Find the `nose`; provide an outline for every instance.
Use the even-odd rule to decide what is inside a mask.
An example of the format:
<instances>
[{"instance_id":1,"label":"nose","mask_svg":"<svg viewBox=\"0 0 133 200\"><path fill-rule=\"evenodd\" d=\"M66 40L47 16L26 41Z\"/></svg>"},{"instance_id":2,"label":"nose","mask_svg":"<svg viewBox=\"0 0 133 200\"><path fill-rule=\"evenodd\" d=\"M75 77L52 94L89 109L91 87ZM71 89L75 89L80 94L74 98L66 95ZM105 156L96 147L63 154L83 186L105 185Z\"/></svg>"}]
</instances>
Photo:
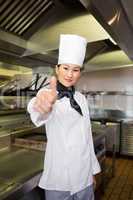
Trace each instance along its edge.
<instances>
[{"instance_id":1,"label":"nose","mask_svg":"<svg viewBox=\"0 0 133 200\"><path fill-rule=\"evenodd\" d=\"M73 74L72 70L68 70L67 76L71 78L73 75Z\"/></svg>"}]
</instances>

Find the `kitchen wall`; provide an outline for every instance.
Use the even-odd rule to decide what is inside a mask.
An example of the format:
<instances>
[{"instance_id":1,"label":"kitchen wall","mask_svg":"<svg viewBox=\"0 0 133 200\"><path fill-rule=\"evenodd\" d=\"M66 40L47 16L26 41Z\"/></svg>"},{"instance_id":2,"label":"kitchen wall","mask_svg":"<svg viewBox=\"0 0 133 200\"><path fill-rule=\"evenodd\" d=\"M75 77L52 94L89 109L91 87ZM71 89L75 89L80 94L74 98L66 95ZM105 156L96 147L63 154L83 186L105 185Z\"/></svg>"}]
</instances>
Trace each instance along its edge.
<instances>
[{"instance_id":1,"label":"kitchen wall","mask_svg":"<svg viewBox=\"0 0 133 200\"><path fill-rule=\"evenodd\" d=\"M94 91L109 91L126 92L130 92L130 95L123 95L119 94L115 95L87 95L88 100L90 108L91 107L109 109L115 109L122 110L128 112L129 115L133 113L133 68L122 68L120 69L115 69L107 70L95 71L87 73L83 73L83 74L78 85L78 89L83 92Z\"/></svg>"},{"instance_id":2,"label":"kitchen wall","mask_svg":"<svg viewBox=\"0 0 133 200\"><path fill-rule=\"evenodd\" d=\"M83 74L80 81L79 88L86 90L95 91L101 90L106 91L133 91L133 68L120 68L122 69L117 69L105 70L95 71L87 73L83 73Z\"/></svg>"}]
</instances>

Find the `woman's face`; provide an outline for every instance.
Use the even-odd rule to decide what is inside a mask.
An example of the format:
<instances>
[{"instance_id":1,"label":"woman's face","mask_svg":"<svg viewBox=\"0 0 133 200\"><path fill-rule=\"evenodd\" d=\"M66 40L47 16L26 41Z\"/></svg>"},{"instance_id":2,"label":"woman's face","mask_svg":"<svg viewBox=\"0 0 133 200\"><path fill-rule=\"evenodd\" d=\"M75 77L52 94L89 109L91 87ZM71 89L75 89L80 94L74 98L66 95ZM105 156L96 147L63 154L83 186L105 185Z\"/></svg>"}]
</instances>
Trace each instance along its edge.
<instances>
[{"instance_id":1,"label":"woman's face","mask_svg":"<svg viewBox=\"0 0 133 200\"><path fill-rule=\"evenodd\" d=\"M60 66L56 66L56 74L58 78L58 79L60 82L61 83L65 86L67 87L74 86L76 84L80 77L81 71L80 72L80 67L78 65L70 64L61 64Z\"/></svg>"}]
</instances>

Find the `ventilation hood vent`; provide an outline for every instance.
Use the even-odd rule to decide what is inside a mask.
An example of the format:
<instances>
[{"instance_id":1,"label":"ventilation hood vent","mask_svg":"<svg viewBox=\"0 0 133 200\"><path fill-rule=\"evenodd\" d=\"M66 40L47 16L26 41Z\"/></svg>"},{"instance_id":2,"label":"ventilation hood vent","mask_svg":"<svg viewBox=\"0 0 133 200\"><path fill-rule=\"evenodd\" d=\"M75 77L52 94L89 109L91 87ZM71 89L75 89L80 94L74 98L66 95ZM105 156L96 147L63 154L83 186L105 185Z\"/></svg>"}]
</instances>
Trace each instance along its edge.
<instances>
[{"instance_id":1,"label":"ventilation hood vent","mask_svg":"<svg viewBox=\"0 0 133 200\"><path fill-rule=\"evenodd\" d=\"M28 30L43 14L47 12L48 9L50 9L50 7L54 5L53 0L2 0L0 4L0 28L1 28L6 31L13 33L19 36L23 36L24 33L28 31Z\"/></svg>"},{"instance_id":2,"label":"ventilation hood vent","mask_svg":"<svg viewBox=\"0 0 133 200\"><path fill-rule=\"evenodd\" d=\"M2 0L0 4L0 27L4 30L0 30L0 60L7 63L17 65L36 67L43 66L53 66L57 63L59 39L59 35L62 33L67 33L78 34L83 36L87 38L90 45L88 49L91 53L87 53L87 59L94 57L100 50L109 46L100 43L94 46L90 44L92 42L104 40L109 38L109 35L91 14L86 9L78 0L53 0L22 0L24 1L16 0ZM38 10L39 6L46 8L47 4L47 9L41 15L41 11L36 21L32 21L32 17L30 17L32 14L28 6L31 5L31 11L37 3L38 7L34 10ZM40 27L35 29L37 22L38 22ZM25 28L21 25L20 21L25 24ZM26 21L30 19L29 23ZM19 15L23 13L23 16ZM20 27L22 28L20 31Z\"/></svg>"}]
</instances>

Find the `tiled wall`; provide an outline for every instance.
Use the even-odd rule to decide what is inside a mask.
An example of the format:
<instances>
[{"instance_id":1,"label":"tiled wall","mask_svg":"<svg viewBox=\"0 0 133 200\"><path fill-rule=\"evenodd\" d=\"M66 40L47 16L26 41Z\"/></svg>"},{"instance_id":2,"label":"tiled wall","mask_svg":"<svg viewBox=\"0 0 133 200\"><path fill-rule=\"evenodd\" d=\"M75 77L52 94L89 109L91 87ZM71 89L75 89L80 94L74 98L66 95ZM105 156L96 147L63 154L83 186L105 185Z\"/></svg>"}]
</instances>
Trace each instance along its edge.
<instances>
[{"instance_id":1,"label":"tiled wall","mask_svg":"<svg viewBox=\"0 0 133 200\"><path fill-rule=\"evenodd\" d=\"M121 69L123 68L119 69L105 70L91 72L83 74L80 80L79 88L92 91L98 90L113 91L133 91L133 68L125 68Z\"/></svg>"},{"instance_id":2,"label":"tiled wall","mask_svg":"<svg viewBox=\"0 0 133 200\"><path fill-rule=\"evenodd\" d=\"M133 68L122 68L120 69L104 70L91 72L83 74L80 80L78 85L78 89L81 91L114 91L133 92ZM125 111L130 112L128 113L133 112L133 96L117 95L98 95L93 97L89 96L88 97L89 105L91 106L109 109L116 109Z\"/></svg>"}]
</instances>

